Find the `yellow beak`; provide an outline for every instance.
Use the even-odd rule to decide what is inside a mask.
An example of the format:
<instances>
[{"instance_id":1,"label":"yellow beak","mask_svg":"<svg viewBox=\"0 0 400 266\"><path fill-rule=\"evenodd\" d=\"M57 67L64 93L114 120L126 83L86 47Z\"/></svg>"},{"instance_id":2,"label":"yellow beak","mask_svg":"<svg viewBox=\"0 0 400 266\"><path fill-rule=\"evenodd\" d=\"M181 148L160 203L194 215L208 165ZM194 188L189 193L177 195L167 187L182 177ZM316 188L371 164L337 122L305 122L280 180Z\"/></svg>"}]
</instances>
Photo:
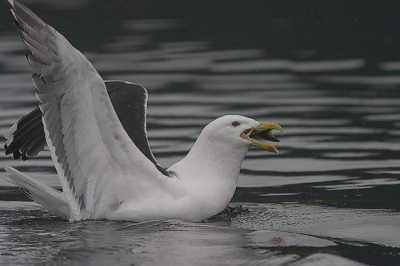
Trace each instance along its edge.
<instances>
[{"instance_id":1,"label":"yellow beak","mask_svg":"<svg viewBox=\"0 0 400 266\"><path fill-rule=\"evenodd\" d=\"M270 152L278 154L279 152L276 147L269 145L266 143L250 137L252 132L255 131L260 131L271 130L275 129L276 130L283 131L282 127L279 125L275 123L271 122L260 122L259 121L260 125L251 128L242 132L240 136L244 139L251 141L253 145L264 149Z\"/></svg>"}]
</instances>

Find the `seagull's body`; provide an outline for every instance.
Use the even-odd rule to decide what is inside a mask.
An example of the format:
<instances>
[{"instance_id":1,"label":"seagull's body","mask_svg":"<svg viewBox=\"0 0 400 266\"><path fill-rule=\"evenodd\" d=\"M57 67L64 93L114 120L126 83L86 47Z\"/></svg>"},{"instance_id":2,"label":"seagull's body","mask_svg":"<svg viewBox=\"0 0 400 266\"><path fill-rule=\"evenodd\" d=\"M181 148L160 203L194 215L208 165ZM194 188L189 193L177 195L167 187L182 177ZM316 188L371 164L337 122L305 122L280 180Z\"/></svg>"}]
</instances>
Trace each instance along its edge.
<instances>
[{"instance_id":1,"label":"seagull's body","mask_svg":"<svg viewBox=\"0 0 400 266\"><path fill-rule=\"evenodd\" d=\"M216 214L223 210L234 194L242 162L250 146L255 145L277 153L275 148L256 139L277 140L269 134L272 129L282 129L276 123L261 123L243 116L229 115L216 119L205 127L186 157L167 169L163 169L154 158L147 141L146 120L147 91L139 85L122 81L104 81L89 61L60 34L31 11L16 0L10 0L17 27L24 42L30 50L27 59L34 71L33 77L40 110L33 111L14 125L7 134L6 152L25 159L34 156L43 149L45 141L48 146L63 189L62 193L40 183L10 167L6 167L9 181L25 189L34 200L56 215L74 221L89 219L106 219L140 221L159 219L175 219L187 221L198 221ZM132 98L129 105L125 103L126 95Z\"/></svg>"}]
</instances>

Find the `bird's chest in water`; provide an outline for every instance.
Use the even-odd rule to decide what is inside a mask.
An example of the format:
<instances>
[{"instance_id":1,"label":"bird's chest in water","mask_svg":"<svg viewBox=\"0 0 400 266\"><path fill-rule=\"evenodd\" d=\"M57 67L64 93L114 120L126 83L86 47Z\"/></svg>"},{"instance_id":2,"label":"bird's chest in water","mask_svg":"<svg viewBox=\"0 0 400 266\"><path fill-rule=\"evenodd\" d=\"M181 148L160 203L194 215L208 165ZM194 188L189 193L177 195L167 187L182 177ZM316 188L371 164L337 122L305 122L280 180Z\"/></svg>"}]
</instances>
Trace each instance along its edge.
<instances>
[{"instance_id":1,"label":"bird's chest in water","mask_svg":"<svg viewBox=\"0 0 400 266\"><path fill-rule=\"evenodd\" d=\"M215 183L211 185L209 184L205 185L201 183L196 184L194 183L192 188L188 190L191 194L188 194L189 199L190 197L189 211L192 221L196 221L204 219L217 214L223 210L229 202L234 194L235 188L235 184L230 185L230 184L225 183L222 185Z\"/></svg>"}]
</instances>

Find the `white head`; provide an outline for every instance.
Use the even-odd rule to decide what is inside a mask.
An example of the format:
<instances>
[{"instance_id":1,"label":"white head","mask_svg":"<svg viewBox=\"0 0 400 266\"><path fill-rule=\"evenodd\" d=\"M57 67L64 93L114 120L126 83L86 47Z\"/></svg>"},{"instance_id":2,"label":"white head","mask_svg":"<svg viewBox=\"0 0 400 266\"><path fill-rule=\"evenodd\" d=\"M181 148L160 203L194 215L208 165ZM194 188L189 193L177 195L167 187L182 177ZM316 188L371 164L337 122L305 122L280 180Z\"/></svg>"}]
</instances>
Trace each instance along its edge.
<instances>
[{"instance_id":1,"label":"white head","mask_svg":"<svg viewBox=\"0 0 400 266\"><path fill-rule=\"evenodd\" d=\"M281 131L283 130L278 124L271 122L259 122L253 119L238 115L226 115L213 121L206 126L199 137L207 139L211 143L220 147L219 143L231 149L234 148L244 147L248 148L253 145L265 149L270 152L278 153L278 150L273 146L261 141L262 140L267 140L275 142L279 142L280 141L271 134L273 129Z\"/></svg>"},{"instance_id":2,"label":"white head","mask_svg":"<svg viewBox=\"0 0 400 266\"><path fill-rule=\"evenodd\" d=\"M260 147L274 153L278 153L278 149L260 140L267 140L275 142L280 141L271 134L272 129L283 130L278 124L270 122L259 122L247 117L236 115L226 115L211 122L204 128L190 151L186 157L168 169L184 176L191 176L193 172L212 178L216 176L226 176L232 178L232 180L237 180L241 164L248 150L252 146Z\"/></svg>"}]
</instances>

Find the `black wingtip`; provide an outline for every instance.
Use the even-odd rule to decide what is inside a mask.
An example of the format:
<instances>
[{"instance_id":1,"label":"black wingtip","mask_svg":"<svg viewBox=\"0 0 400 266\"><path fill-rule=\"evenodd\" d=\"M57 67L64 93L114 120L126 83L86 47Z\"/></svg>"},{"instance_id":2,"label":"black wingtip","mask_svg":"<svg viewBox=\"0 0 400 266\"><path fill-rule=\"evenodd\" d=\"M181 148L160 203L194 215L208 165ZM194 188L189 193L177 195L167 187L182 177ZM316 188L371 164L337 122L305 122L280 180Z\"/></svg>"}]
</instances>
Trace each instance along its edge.
<instances>
[{"instance_id":1,"label":"black wingtip","mask_svg":"<svg viewBox=\"0 0 400 266\"><path fill-rule=\"evenodd\" d=\"M4 151L5 155L10 155L10 154L14 152L9 149L9 145L6 144L8 143L4 144Z\"/></svg>"},{"instance_id":2,"label":"black wingtip","mask_svg":"<svg viewBox=\"0 0 400 266\"><path fill-rule=\"evenodd\" d=\"M20 159L21 155L17 150L16 152L14 152L12 157L15 161L16 160Z\"/></svg>"},{"instance_id":3,"label":"black wingtip","mask_svg":"<svg viewBox=\"0 0 400 266\"><path fill-rule=\"evenodd\" d=\"M22 159L21 157L22 161L25 161L29 159L26 155L27 154L22 154Z\"/></svg>"}]
</instances>

